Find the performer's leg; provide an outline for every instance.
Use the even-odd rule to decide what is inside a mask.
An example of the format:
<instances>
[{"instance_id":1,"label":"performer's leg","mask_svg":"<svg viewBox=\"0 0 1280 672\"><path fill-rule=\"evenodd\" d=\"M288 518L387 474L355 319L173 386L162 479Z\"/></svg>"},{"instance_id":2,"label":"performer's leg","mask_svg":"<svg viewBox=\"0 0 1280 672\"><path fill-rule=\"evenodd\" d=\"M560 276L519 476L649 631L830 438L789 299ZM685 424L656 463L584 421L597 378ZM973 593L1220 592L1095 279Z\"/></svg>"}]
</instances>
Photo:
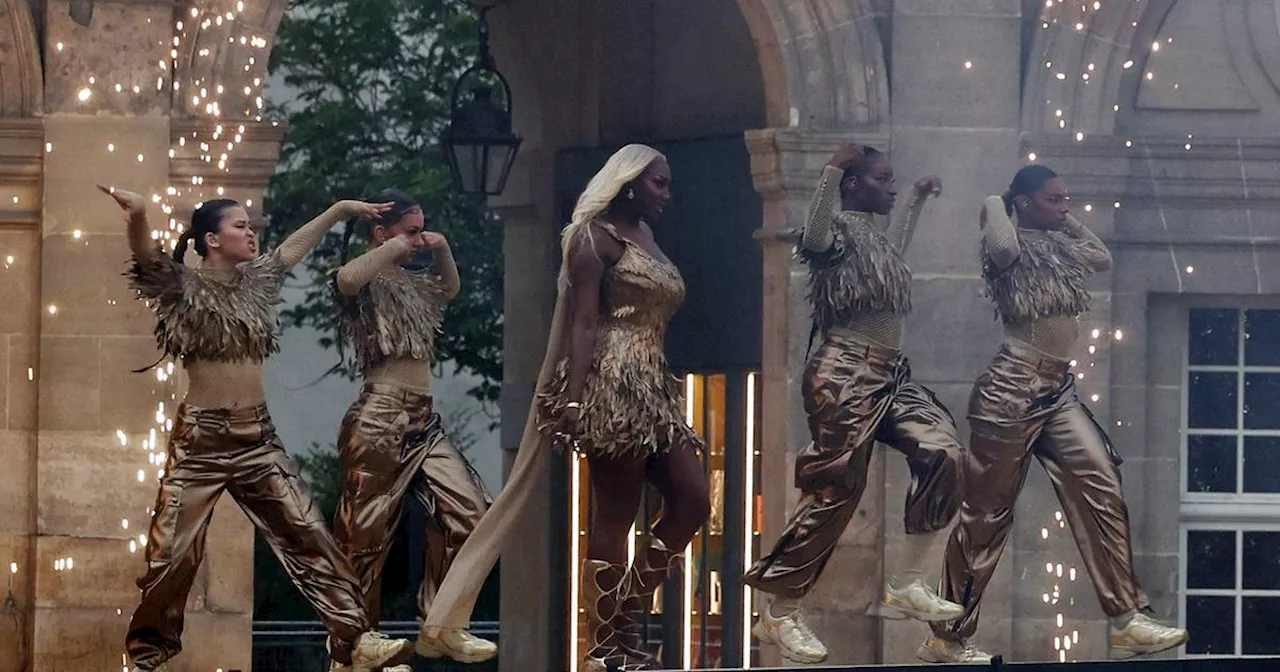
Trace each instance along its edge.
<instances>
[{"instance_id":1,"label":"performer's leg","mask_svg":"<svg viewBox=\"0 0 1280 672\"><path fill-rule=\"evenodd\" d=\"M752 633L763 642L777 645L786 659L803 664L825 661L827 649L805 622L798 602L816 583L850 520L855 514L865 487L875 431L889 403L884 391L892 381L891 364L852 359L832 344L824 344L810 360L802 389L812 440L796 457L795 482L802 495L772 550L760 559L744 574L744 583L776 597L764 610Z\"/></svg>"},{"instance_id":2,"label":"performer's leg","mask_svg":"<svg viewBox=\"0 0 1280 672\"><path fill-rule=\"evenodd\" d=\"M432 416L425 431L414 432L409 439L408 453L425 452L411 490L427 512L427 566L424 578L417 593L419 616L425 620L437 588L443 581L460 549L476 528L491 502L485 486L467 460L442 431L438 416ZM447 657L458 662L478 663L493 658L497 653L497 644L472 635L465 630L455 630L438 637L427 637L420 632L416 647L418 654L427 658Z\"/></svg>"},{"instance_id":3,"label":"performer's leg","mask_svg":"<svg viewBox=\"0 0 1280 672\"><path fill-rule=\"evenodd\" d=\"M937 538L953 519L962 501L961 481L964 453L952 415L927 388L908 382L901 386L877 432L877 439L906 455L911 474L904 510L904 525L907 536L896 560L886 572L889 576L882 605L907 616L926 621L951 621L963 615L963 607L939 597L926 579L925 564L934 558L933 549Z\"/></svg>"},{"instance_id":4,"label":"performer's leg","mask_svg":"<svg viewBox=\"0 0 1280 672\"><path fill-rule=\"evenodd\" d=\"M651 657L643 648L643 634L640 630L644 617L648 612L655 592L682 564L684 551L708 518L710 506L709 489L697 445L686 444L653 457L647 475L663 499L663 513L651 536L640 540L625 583L623 610L626 646L638 650L643 656Z\"/></svg>"},{"instance_id":5,"label":"performer's leg","mask_svg":"<svg viewBox=\"0 0 1280 672\"><path fill-rule=\"evenodd\" d=\"M1025 425L1000 426L978 419L971 419L971 437L963 479L965 498L960 510L959 519L947 543L944 559L942 597L965 607L964 617L950 623L935 623L932 628L936 636L945 642L962 645L976 632L981 598L995 571L1013 525L1016 500L1024 484L1030 462ZM949 660L936 662L961 662Z\"/></svg>"},{"instance_id":6,"label":"performer's leg","mask_svg":"<svg viewBox=\"0 0 1280 672\"><path fill-rule=\"evenodd\" d=\"M610 666L621 669L648 662L626 642L626 618L622 611L627 587L627 539L637 514L645 480L646 460L641 458L594 456L588 459L592 496L592 512L586 555L581 568L581 597L586 613L588 650L582 662L583 672L603 672Z\"/></svg>"},{"instance_id":7,"label":"performer's leg","mask_svg":"<svg viewBox=\"0 0 1280 672\"><path fill-rule=\"evenodd\" d=\"M344 417L339 436L339 452L342 468L342 488L334 519L333 533L336 542L349 561L359 584L370 627L375 628L380 617L381 599L381 573L393 544L400 521L403 500L412 477L402 466L403 438L406 423L403 412L380 408L363 394Z\"/></svg>"},{"instance_id":8,"label":"performer's leg","mask_svg":"<svg viewBox=\"0 0 1280 672\"><path fill-rule=\"evenodd\" d=\"M491 500L483 483L466 459L440 428L438 419L431 424L430 429L411 439L411 444L421 445L426 455L413 482L412 491L428 513L427 573L418 593L419 616L425 616L436 590L449 570L458 551L470 535L490 505Z\"/></svg>"},{"instance_id":9,"label":"performer's leg","mask_svg":"<svg viewBox=\"0 0 1280 672\"><path fill-rule=\"evenodd\" d=\"M1078 401L1065 406L1049 417L1033 449L1050 477L1103 609L1112 622L1111 648L1113 657L1125 658L1162 651L1186 643L1186 630L1164 626L1138 613L1146 606L1145 597L1137 581L1133 566L1129 517L1121 486L1119 470L1105 434Z\"/></svg>"},{"instance_id":10,"label":"performer's leg","mask_svg":"<svg viewBox=\"0 0 1280 672\"><path fill-rule=\"evenodd\" d=\"M162 478L148 535L145 553L148 569L138 583L142 591L141 601L131 620L126 640L126 649L133 664L139 670L154 670L181 651L181 637L187 598L203 556L207 529L217 501L225 487L226 473L211 461L187 457L195 433L180 420L170 437L168 462Z\"/></svg>"},{"instance_id":11,"label":"performer's leg","mask_svg":"<svg viewBox=\"0 0 1280 672\"><path fill-rule=\"evenodd\" d=\"M368 669L406 662L412 654L412 645L406 640L389 640L369 631L368 620L360 598L360 588L349 563L321 518L306 482L299 474L295 463L287 456L269 420L264 419L254 427L233 426L231 432L257 433L255 447L239 453L236 478L227 488L270 545L292 581L317 613L330 635L331 655L335 662Z\"/></svg>"}]
</instances>

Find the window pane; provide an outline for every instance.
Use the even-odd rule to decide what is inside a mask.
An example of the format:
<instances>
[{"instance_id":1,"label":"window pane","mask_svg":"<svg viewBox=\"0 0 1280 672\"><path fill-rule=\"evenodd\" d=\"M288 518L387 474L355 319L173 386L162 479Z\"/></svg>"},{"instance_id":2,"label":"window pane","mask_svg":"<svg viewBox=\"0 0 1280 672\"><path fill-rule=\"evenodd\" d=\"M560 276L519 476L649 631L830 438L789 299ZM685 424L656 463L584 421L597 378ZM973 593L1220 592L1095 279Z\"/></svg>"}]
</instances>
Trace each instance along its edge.
<instances>
[{"instance_id":1,"label":"window pane","mask_svg":"<svg viewBox=\"0 0 1280 672\"><path fill-rule=\"evenodd\" d=\"M1244 589L1276 590L1280 588L1280 532L1253 532L1247 531L1243 533L1242 582Z\"/></svg>"},{"instance_id":2,"label":"window pane","mask_svg":"<svg viewBox=\"0 0 1280 672\"><path fill-rule=\"evenodd\" d=\"M1242 653L1246 655L1273 654L1280 653L1280 628L1276 627L1280 620L1280 597L1244 597L1242 607Z\"/></svg>"},{"instance_id":3,"label":"window pane","mask_svg":"<svg viewBox=\"0 0 1280 672\"><path fill-rule=\"evenodd\" d=\"M1207 435L1189 435L1188 440L1186 492L1237 492L1237 436Z\"/></svg>"},{"instance_id":4,"label":"window pane","mask_svg":"<svg viewBox=\"0 0 1280 672\"><path fill-rule=\"evenodd\" d=\"M1235 615L1235 597L1207 596L1193 596L1186 597L1186 626L1193 634L1185 649L1188 654L1201 654L1234 655Z\"/></svg>"},{"instance_id":5,"label":"window pane","mask_svg":"<svg viewBox=\"0 0 1280 672\"><path fill-rule=\"evenodd\" d=\"M1234 309L1192 309L1189 314L1188 360L1190 365L1221 365L1230 366L1238 363L1238 311Z\"/></svg>"},{"instance_id":6,"label":"window pane","mask_svg":"<svg viewBox=\"0 0 1280 672\"><path fill-rule=\"evenodd\" d=\"M1237 429L1238 374L1217 372L1191 372L1189 376L1188 403L1187 414L1189 428L1218 429Z\"/></svg>"},{"instance_id":7,"label":"window pane","mask_svg":"<svg viewBox=\"0 0 1280 672\"><path fill-rule=\"evenodd\" d=\"M1244 440L1244 492L1273 493L1280 493L1280 437L1268 437L1246 436Z\"/></svg>"},{"instance_id":8,"label":"window pane","mask_svg":"<svg viewBox=\"0 0 1280 672\"><path fill-rule=\"evenodd\" d=\"M1271 374L1249 373L1245 377L1244 427L1251 429L1280 429L1280 374Z\"/></svg>"},{"instance_id":9,"label":"window pane","mask_svg":"<svg viewBox=\"0 0 1280 672\"><path fill-rule=\"evenodd\" d=\"M1188 590L1203 589L1230 589L1235 587L1236 549L1236 531L1218 531L1194 530L1187 532L1187 586Z\"/></svg>"},{"instance_id":10,"label":"window pane","mask_svg":"<svg viewBox=\"0 0 1280 672\"><path fill-rule=\"evenodd\" d=\"M1280 310L1247 310L1245 314L1245 364L1252 366L1280 366Z\"/></svg>"}]
</instances>

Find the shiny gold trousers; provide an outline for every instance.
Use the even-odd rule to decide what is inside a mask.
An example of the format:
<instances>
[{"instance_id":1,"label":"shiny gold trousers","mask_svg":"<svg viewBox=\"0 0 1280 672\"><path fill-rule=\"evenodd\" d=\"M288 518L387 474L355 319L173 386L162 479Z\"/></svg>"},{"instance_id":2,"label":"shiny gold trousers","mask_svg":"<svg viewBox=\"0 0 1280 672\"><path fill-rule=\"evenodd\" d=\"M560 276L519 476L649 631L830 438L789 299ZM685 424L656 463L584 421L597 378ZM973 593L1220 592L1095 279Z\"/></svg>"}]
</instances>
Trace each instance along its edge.
<instances>
[{"instance_id":1,"label":"shiny gold trousers","mask_svg":"<svg viewBox=\"0 0 1280 672\"><path fill-rule=\"evenodd\" d=\"M795 484L803 494L774 548L748 571L743 581L759 590L783 597L799 598L812 589L858 505L866 484L869 463L876 440L905 454L913 477L906 496L905 525L908 534L935 532L949 524L960 505L963 450L952 416L929 390L911 381L909 365L901 353L849 332L830 333L808 362L802 389L812 441L796 458Z\"/></svg>"},{"instance_id":2,"label":"shiny gold trousers","mask_svg":"<svg viewBox=\"0 0 1280 672\"><path fill-rule=\"evenodd\" d=\"M346 649L369 627L353 573L313 502L308 484L301 478L294 462L287 456L264 405L232 410L195 408L184 404L178 409L168 445L168 454L146 546L147 573L137 582L143 593L130 625L125 645L132 663L144 669L153 669L180 652L184 613L187 599L205 550L207 528L222 492L228 491L272 547L290 577L320 617L335 643L335 655L348 656Z\"/></svg>"},{"instance_id":3,"label":"shiny gold trousers","mask_svg":"<svg viewBox=\"0 0 1280 672\"><path fill-rule=\"evenodd\" d=\"M1146 608L1148 602L1135 577L1132 562L1129 521L1118 468L1122 461L1103 430L1077 396L1067 361L1049 356L1020 341L1007 339L986 372L979 377L972 391L969 407L972 434L965 475L965 500L946 549L942 596L966 607L966 615L956 622L934 624L937 635L952 640L965 640L976 632L981 597L994 572L1013 525L1016 500L1024 484L1033 456L1047 471L1106 615L1115 617Z\"/></svg>"},{"instance_id":4,"label":"shiny gold trousers","mask_svg":"<svg viewBox=\"0 0 1280 672\"><path fill-rule=\"evenodd\" d=\"M367 383L343 419L339 437L339 448L343 471L343 489L335 516L334 535L354 567L372 623L376 623L380 614L380 594L382 570L395 537L405 496L412 492L428 513L427 573L417 595L419 614L424 617L437 589L457 553L488 508L491 500L480 478L442 430L439 416L433 412L432 397L385 383Z\"/></svg>"}]
</instances>

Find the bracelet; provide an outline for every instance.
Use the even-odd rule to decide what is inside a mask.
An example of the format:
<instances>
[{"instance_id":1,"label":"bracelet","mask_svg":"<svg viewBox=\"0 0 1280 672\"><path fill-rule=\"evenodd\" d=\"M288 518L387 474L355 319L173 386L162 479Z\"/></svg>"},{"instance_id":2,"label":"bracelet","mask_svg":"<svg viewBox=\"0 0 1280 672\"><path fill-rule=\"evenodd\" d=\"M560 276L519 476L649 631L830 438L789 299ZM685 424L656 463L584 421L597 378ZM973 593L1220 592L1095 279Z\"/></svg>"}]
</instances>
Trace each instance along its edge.
<instances>
[{"instance_id":1,"label":"bracelet","mask_svg":"<svg viewBox=\"0 0 1280 672\"><path fill-rule=\"evenodd\" d=\"M581 410L582 406L581 402L575 401L570 401L565 404L565 409L576 409Z\"/></svg>"}]
</instances>

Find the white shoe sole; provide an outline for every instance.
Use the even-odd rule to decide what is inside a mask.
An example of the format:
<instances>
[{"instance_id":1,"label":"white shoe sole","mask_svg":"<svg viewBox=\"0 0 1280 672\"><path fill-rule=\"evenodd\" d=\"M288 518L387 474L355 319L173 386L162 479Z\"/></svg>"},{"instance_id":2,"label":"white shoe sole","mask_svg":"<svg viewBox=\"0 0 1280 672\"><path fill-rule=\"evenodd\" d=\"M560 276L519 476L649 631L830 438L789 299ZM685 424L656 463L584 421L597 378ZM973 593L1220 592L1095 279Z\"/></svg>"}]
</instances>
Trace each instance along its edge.
<instances>
[{"instance_id":1,"label":"white shoe sole","mask_svg":"<svg viewBox=\"0 0 1280 672\"><path fill-rule=\"evenodd\" d=\"M466 654L437 646L418 640L414 646L415 653L421 657L428 659L448 658L456 662L472 664L487 661L497 656L497 651L486 654Z\"/></svg>"},{"instance_id":2,"label":"white shoe sole","mask_svg":"<svg viewBox=\"0 0 1280 672\"><path fill-rule=\"evenodd\" d=\"M1189 633L1185 632L1179 639L1159 645L1131 647L1112 647L1109 653L1109 658L1116 660L1125 660L1148 655L1152 655L1173 649L1184 645L1189 639Z\"/></svg>"},{"instance_id":3,"label":"white shoe sole","mask_svg":"<svg viewBox=\"0 0 1280 672\"><path fill-rule=\"evenodd\" d=\"M412 658L414 651L414 647L411 643L406 641L401 647L383 658L364 661L358 663L353 661L350 669L354 672L368 672L386 667L390 667L409 663Z\"/></svg>"},{"instance_id":4,"label":"white shoe sole","mask_svg":"<svg viewBox=\"0 0 1280 672\"><path fill-rule=\"evenodd\" d=\"M815 664L823 662L827 659L828 655L824 654L820 656L805 656L801 654L795 653L783 646L772 636L762 622L758 621L752 628L752 633L756 639L763 643L774 646L778 649L781 656L785 659L791 662L803 664Z\"/></svg>"},{"instance_id":5,"label":"white shoe sole","mask_svg":"<svg viewBox=\"0 0 1280 672\"><path fill-rule=\"evenodd\" d=\"M882 601L880 605L882 609L894 612L908 618L924 622L940 622L953 621L961 618L964 614L963 609L948 614L933 612L928 612L918 611L910 608L897 606L886 601Z\"/></svg>"}]
</instances>

